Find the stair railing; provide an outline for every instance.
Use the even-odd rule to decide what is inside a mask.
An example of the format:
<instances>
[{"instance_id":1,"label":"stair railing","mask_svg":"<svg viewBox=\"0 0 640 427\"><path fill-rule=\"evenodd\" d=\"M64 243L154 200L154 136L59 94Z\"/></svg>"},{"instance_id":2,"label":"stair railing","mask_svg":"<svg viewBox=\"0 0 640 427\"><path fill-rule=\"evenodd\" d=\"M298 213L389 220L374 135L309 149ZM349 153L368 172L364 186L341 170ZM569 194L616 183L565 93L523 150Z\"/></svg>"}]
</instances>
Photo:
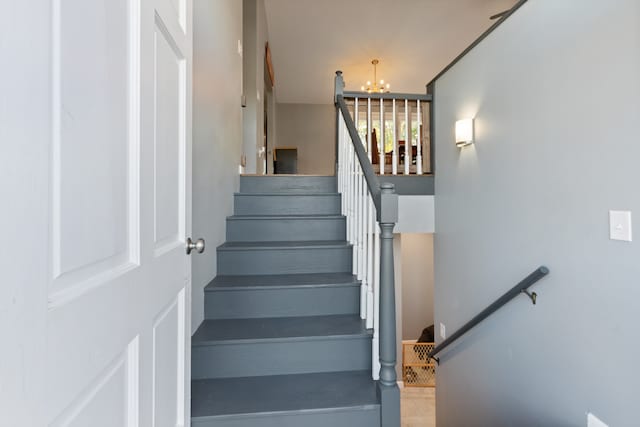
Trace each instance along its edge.
<instances>
[{"instance_id":1,"label":"stair railing","mask_svg":"<svg viewBox=\"0 0 640 427\"><path fill-rule=\"evenodd\" d=\"M373 328L372 353L372 377L378 381L378 392L381 402L381 426L386 427L400 427L400 407L396 373L396 334L393 229L398 219L398 202L393 183L380 184L354 123L344 98L344 83L341 71L337 71L335 79L335 102L337 114L337 167L338 189L342 196L342 213L347 217L347 237L353 248L353 273L361 282L361 318L365 320L367 328Z\"/></svg>"},{"instance_id":2,"label":"stair railing","mask_svg":"<svg viewBox=\"0 0 640 427\"><path fill-rule=\"evenodd\" d=\"M431 94L376 93L345 91L343 95L353 119L370 161L377 175L420 175L432 173L432 153L431 142L432 136L431 115L432 111L431 104L433 98Z\"/></svg>"}]
</instances>

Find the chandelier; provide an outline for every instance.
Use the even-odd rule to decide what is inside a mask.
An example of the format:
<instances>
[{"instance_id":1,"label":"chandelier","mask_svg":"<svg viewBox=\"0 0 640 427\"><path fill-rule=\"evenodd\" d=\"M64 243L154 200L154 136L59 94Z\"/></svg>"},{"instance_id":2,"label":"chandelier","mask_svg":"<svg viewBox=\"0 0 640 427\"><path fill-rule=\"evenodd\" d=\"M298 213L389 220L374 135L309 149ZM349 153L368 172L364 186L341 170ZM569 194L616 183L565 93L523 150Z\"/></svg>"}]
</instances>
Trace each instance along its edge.
<instances>
[{"instance_id":1,"label":"chandelier","mask_svg":"<svg viewBox=\"0 0 640 427\"><path fill-rule=\"evenodd\" d=\"M371 81L367 81L365 86L361 86L361 91L371 93L375 92L378 93L384 93L390 91L390 84L388 83L385 84L384 80L377 81L377 65L380 61L377 59L373 59L371 62L374 68L374 75L373 84Z\"/></svg>"}]
</instances>

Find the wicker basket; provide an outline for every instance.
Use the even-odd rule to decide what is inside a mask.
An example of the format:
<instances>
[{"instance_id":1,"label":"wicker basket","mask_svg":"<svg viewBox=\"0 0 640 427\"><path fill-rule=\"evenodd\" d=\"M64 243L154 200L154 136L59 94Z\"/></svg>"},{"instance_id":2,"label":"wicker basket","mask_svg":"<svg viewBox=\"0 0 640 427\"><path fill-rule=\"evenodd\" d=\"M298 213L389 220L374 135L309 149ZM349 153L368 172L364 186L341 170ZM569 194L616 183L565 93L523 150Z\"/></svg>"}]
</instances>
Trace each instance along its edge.
<instances>
[{"instance_id":1,"label":"wicker basket","mask_svg":"<svg viewBox=\"0 0 640 427\"><path fill-rule=\"evenodd\" d=\"M413 340L411 341L403 341L403 349L402 370L403 382L406 387L435 387L435 370L436 366L435 361L428 359L427 355L434 349L434 343L418 343Z\"/></svg>"}]
</instances>

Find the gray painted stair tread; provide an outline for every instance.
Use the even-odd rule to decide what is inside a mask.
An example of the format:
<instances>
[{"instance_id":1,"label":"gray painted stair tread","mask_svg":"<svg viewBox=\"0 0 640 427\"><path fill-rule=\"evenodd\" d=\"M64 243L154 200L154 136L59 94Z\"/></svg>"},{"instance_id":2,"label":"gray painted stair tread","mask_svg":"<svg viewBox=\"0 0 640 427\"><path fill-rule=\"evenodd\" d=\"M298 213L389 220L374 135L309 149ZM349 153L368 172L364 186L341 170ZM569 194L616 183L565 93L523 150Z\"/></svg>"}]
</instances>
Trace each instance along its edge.
<instances>
[{"instance_id":1,"label":"gray painted stair tread","mask_svg":"<svg viewBox=\"0 0 640 427\"><path fill-rule=\"evenodd\" d=\"M213 291L225 289L236 288L293 287L310 287L325 286L348 285L360 284L355 276L350 273L312 273L308 274L261 275L239 275L217 276L206 286L205 291Z\"/></svg>"},{"instance_id":2,"label":"gray painted stair tread","mask_svg":"<svg viewBox=\"0 0 640 427\"><path fill-rule=\"evenodd\" d=\"M288 411L298 411L356 407L363 408L375 407L379 404L376 394L376 383L372 380L370 371L350 371L344 372L254 377L198 380L192 381L192 395L191 414L194 418L199 417L241 414L270 413Z\"/></svg>"},{"instance_id":3,"label":"gray painted stair tread","mask_svg":"<svg viewBox=\"0 0 640 427\"><path fill-rule=\"evenodd\" d=\"M346 217L338 214L289 214L285 215L281 214L273 214L271 215L237 215L229 216L228 219L233 220L253 220L257 219L264 220L285 220L306 219L310 220L337 219L341 219Z\"/></svg>"},{"instance_id":4,"label":"gray painted stair tread","mask_svg":"<svg viewBox=\"0 0 640 427\"><path fill-rule=\"evenodd\" d=\"M219 250L249 250L256 249L260 250L265 249L294 249L317 248L330 248L350 246L348 242L340 240L341 241L268 241L246 242L226 242L218 247Z\"/></svg>"},{"instance_id":5,"label":"gray painted stair tread","mask_svg":"<svg viewBox=\"0 0 640 427\"><path fill-rule=\"evenodd\" d=\"M244 173L239 175L243 178L256 178L260 179L281 178L292 178L292 177L300 179L307 178L335 178L335 175L325 174L298 174L300 173L292 174L272 174L268 175L256 173L254 174L248 173Z\"/></svg>"},{"instance_id":6,"label":"gray painted stair tread","mask_svg":"<svg viewBox=\"0 0 640 427\"><path fill-rule=\"evenodd\" d=\"M288 191L286 192L237 192L233 194L236 196L261 196L259 197L268 196L281 196L286 197L293 196L291 197L306 196L336 196L340 194L337 192L320 192L298 191Z\"/></svg>"},{"instance_id":7,"label":"gray painted stair tread","mask_svg":"<svg viewBox=\"0 0 640 427\"><path fill-rule=\"evenodd\" d=\"M192 337L193 346L217 343L223 343L263 340L280 340L330 338L342 337L351 338L368 336L372 333L366 329L364 321L357 315L332 315L324 316L245 319L219 319L215 320L209 319L204 321Z\"/></svg>"},{"instance_id":8,"label":"gray painted stair tread","mask_svg":"<svg viewBox=\"0 0 640 427\"><path fill-rule=\"evenodd\" d=\"M268 192L309 191L313 192L330 191L335 191L337 188L337 180L336 176L311 176L289 175L280 175L257 176L240 176L240 192Z\"/></svg>"}]
</instances>

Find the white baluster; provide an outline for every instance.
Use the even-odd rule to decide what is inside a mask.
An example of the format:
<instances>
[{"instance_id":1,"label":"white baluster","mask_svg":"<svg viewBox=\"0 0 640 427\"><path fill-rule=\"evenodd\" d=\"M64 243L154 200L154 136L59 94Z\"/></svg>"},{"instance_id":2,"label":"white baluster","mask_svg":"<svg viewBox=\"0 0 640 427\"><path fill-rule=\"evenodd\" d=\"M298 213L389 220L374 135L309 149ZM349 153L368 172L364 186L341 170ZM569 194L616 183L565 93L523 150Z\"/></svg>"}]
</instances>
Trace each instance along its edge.
<instances>
[{"instance_id":1,"label":"white baluster","mask_svg":"<svg viewBox=\"0 0 640 427\"><path fill-rule=\"evenodd\" d=\"M392 163L392 174L397 175L398 162L397 149L397 130L396 101L394 98L392 101L392 109L393 119L392 123L393 129L392 136L393 134L393 142Z\"/></svg>"},{"instance_id":2,"label":"white baluster","mask_svg":"<svg viewBox=\"0 0 640 427\"><path fill-rule=\"evenodd\" d=\"M353 192L353 205L354 209L353 216L354 222L352 244L352 250L353 254L352 261L353 273L357 278L358 272L358 237L359 205L358 194L357 190L359 185L359 171L360 165L356 154L354 149L354 169Z\"/></svg>"},{"instance_id":3,"label":"white baluster","mask_svg":"<svg viewBox=\"0 0 640 427\"><path fill-rule=\"evenodd\" d=\"M362 320L366 319L367 311L367 303L366 299L367 293L367 285L364 279L363 268L363 251L362 253L363 244L362 237L364 204L365 200L362 193L362 190L364 182L364 176L360 164L358 164L358 169L359 179L357 188L358 200L358 231L357 229L358 240L357 244L358 262L357 270L358 274L358 279L361 280L360 293L360 316Z\"/></svg>"},{"instance_id":4,"label":"white baluster","mask_svg":"<svg viewBox=\"0 0 640 427\"><path fill-rule=\"evenodd\" d=\"M365 315L366 323L369 324L370 319L369 315L372 303L369 299L370 284L368 272L369 259L368 258L368 247L369 243L367 234L368 230L369 214L370 209L368 188L366 183L363 179L362 197L363 195L363 209L362 216L363 214L362 237L362 256L363 264L362 262L363 283L365 284L366 292L366 308Z\"/></svg>"},{"instance_id":5,"label":"white baluster","mask_svg":"<svg viewBox=\"0 0 640 427\"><path fill-rule=\"evenodd\" d=\"M370 329L374 327L375 310L374 303L374 283L375 279L374 274L375 263L374 254L374 231L376 215L375 208L370 194L368 194L367 235L368 244L367 247L367 257L368 261L367 268L368 285L367 304L367 318L366 327Z\"/></svg>"},{"instance_id":6,"label":"white baluster","mask_svg":"<svg viewBox=\"0 0 640 427\"><path fill-rule=\"evenodd\" d=\"M410 170L410 166L411 160L410 160L412 148L411 146L410 135L409 109L408 99L405 99L405 137L404 160L404 174L408 175Z\"/></svg>"},{"instance_id":7,"label":"white baluster","mask_svg":"<svg viewBox=\"0 0 640 427\"><path fill-rule=\"evenodd\" d=\"M345 203L344 180L345 156L344 149L345 151L345 124L344 119L340 113L340 119L339 124L340 128L339 135L339 154L338 170L339 176L338 183L338 187L341 197L341 211L342 215L345 215Z\"/></svg>"},{"instance_id":8,"label":"white baluster","mask_svg":"<svg viewBox=\"0 0 640 427\"><path fill-rule=\"evenodd\" d=\"M344 135L345 140L343 150L343 157L344 161L343 172L343 201L342 206L343 214L346 218L346 235L348 239L349 234L349 230L348 193L348 158L349 155L347 142L346 135Z\"/></svg>"},{"instance_id":9,"label":"white baluster","mask_svg":"<svg viewBox=\"0 0 640 427\"><path fill-rule=\"evenodd\" d=\"M385 171L385 136L384 113L384 101L381 97L380 102L380 138L378 138L379 160L379 171L380 175L384 175Z\"/></svg>"},{"instance_id":10,"label":"white baluster","mask_svg":"<svg viewBox=\"0 0 640 427\"><path fill-rule=\"evenodd\" d=\"M352 148L353 147L349 146L347 152L347 174L346 178L347 208L347 239L350 243L352 234L352 213L351 194L351 190L352 168L353 167L352 160Z\"/></svg>"},{"instance_id":11,"label":"white baluster","mask_svg":"<svg viewBox=\"0 0 640 427\"><path fill-rule=\"evenodd\" d=\"M367 98L367 150L369 161L373 160L372 159L372 122L372 117L371 98Z\"/></svg>"},{"instance_id":12,"label":"white baluster","mask_svg":"<svg viewBox=\"0 0 640 427\"><path fill-rule=\"evenodd\" d=\"M360 164L359 173L360 182L359 180L358 194L360 203L359 221L358 232L358 247L359 253L358 257L359 262L358 275L359 279L364 281L364 268L365 262L363 250L364 246L364 237L363 233L364 227L365 203L366 199L363 191L366 187L366 182L364 178L364 173Z\"/></svg>"},{"instance_id":13,"label":"white baluster","mask_svg":"<svg viewBox=\"0 0 640 427\"><path fill-rule=\"evenodd\" d=\"M417 100L417 130L418 128L417 136L418 140L417 143L417 157L416 155L417 172L418 176L423 174L422 159L422 128L421 130L422 122L421 107L420 100Z\"/></svg>"},{"instance_id":14,"label":"white baluster","mask_svg":"<svg viewBox=\"0 0 640 427\"><path fill-rule=\"evenodd\" d=\"M363 173L362 186L360 189L360 195L362 198L362 220L360 230L360 243L361 241L360 250L360 273L362 282L366 285L367 283L367 233L366 235L367 227L367 212L368 208L367 199L367 182L364 178L364 171Z\"/></svg>"},{"instance_id":15,"label":"white baluster","mask_svg":"<svg viewBox=\"0 0 640 427\"><path fill-rule=\"evenodd\" d=\"M359 98L356 97L355 100L355 107L354 120L356 129L359 135Z\"/></svg>"},{"instance_id":16,"label":"white baluster","mask_svg":"<svg viewBox=\"0 0 640 427\"><path fill-rule=\"evenodd\" d=\"M377 222L374 226L374 290L373 294L374 298L374 327L373 325L374 333L372 342L373 350L372 360L373 362L373 371L374 381L379 379L380 364L379 361L379 319L380 297L380 232Z\"/></svg>"},{"instance_id":17,"label":"white baluster","mask_svg":"<svg viewBox=\"0 0 640 427\"><path fill-rule=\"evenodd\" d=\"M350 147L349 158L350 156L349 181L348 188L349 196L349 217L350 221L349 236L349 243L353 244L354 224L354 214L353 191L353 184L354 176L355 160L354 156L353 147Z\"/></svg>"}]
</instances>

